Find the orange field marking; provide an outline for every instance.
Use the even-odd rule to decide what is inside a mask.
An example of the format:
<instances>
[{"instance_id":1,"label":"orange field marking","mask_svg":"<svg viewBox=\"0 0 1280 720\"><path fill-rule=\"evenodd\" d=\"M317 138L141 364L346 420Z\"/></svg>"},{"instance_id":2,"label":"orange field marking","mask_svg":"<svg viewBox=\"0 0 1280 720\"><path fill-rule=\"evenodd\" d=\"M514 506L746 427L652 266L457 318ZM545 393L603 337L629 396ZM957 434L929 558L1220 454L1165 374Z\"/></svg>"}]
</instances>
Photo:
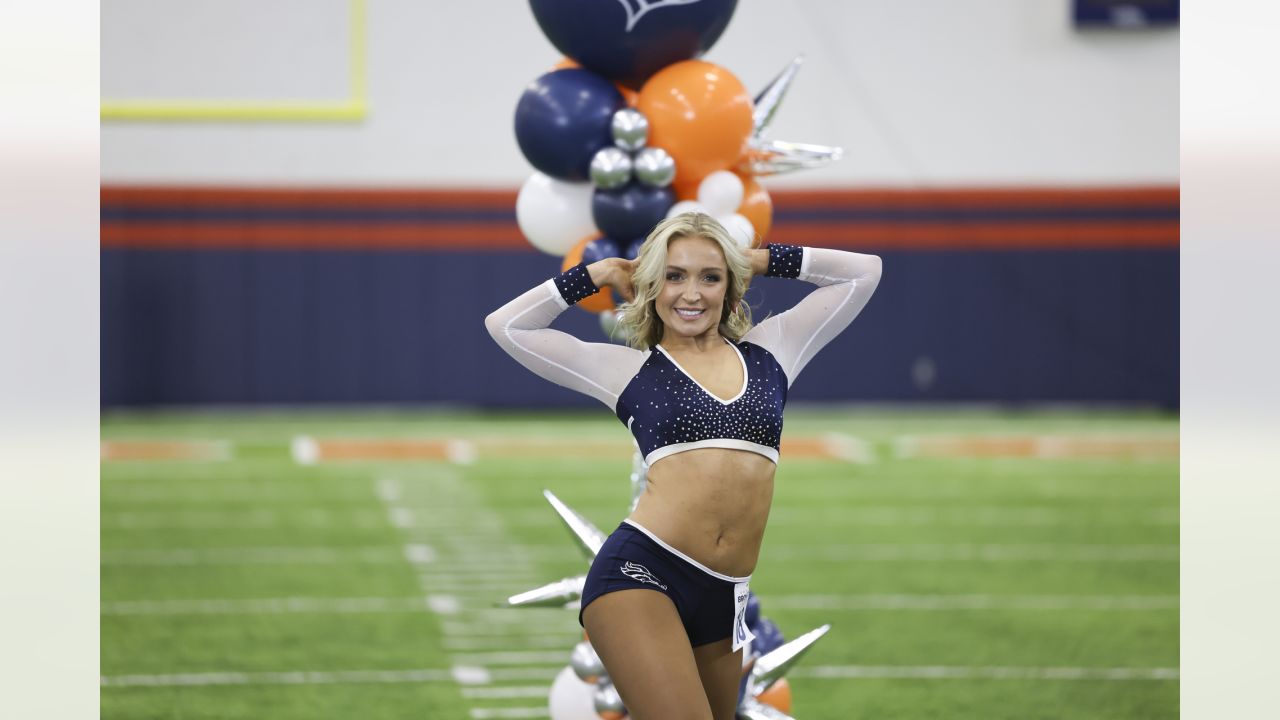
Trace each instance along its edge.
<instances>
[{"instance_id":1,"label":"orange field marking","mask_svg":"<svg viewBox=\"0 0 1280 720\"><path fill-rule=\"evenodd\" d=\"M938 435L934 436L905 436L898 439L896 444L898 457L923 458L1028 458L1051 459L1173 459L1179 455L1179 440L1175 437L1040 436L1028 435L988 436Z\"/></svg>"},{"instance_id":2,"label":"orange field marking","mask_svg":"<svg viewBox=\"0 0 1280 720\"><path fill-rule=\"evenodd\" d=\"M221 461L230 459L230 448L227 443L219 441L170 441L148 440L114 440L100 442L100 456L102 461Z\"/></svg>"},{"instance_id":3,"label":"orange field marking","mask_svg":"<svg viewBox=\"0 0 1280 720\"><path fill-rule=\"evenodd\" d=\"M545 437L460 439L456 438L319 438L299 437L293 441L293 456L300 463L359 461L448 461L466 464L478 459L581 459L585 458L624 459L634 454L635 446L623 439L593 438L582 439ZM783 441L781 451L785 457L807 459L862 460L850 452L848 439L843 443L827 437L798 437Z\"/></svg>"}]
</instances>

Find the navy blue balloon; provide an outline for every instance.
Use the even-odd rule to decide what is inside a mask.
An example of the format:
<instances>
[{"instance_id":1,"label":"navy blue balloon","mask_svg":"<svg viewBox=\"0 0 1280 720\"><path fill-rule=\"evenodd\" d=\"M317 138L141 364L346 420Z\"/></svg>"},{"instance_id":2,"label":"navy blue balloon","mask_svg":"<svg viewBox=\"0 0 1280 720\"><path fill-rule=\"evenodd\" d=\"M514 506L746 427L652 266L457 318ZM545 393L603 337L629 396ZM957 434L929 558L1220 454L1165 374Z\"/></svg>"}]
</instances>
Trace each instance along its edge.
<instances>
[{"instance_id":1,"label":"navy blue balloon","mask_svg":"<svg viewBox=\"0 0 1280 720\"><path fill-rule=\"evenodd\" d=\"M736 8L737 0L699 0L692 2L652 0L530 0L534 16L546 36L560 52L580 63L583 67L637 90L653 74L672 63L700 56L716 42L727 26Z\"/></svg>"},{"instance_id":2,"label":"navy blue balloon","mask_svg":"<svg viewBox=\"0 0 1280 720\"><path fill-rule=\"evenodd\" d=\"M766 617L761 617L754 627L749 626L756 639L752 641L752 650L764 655L783 645L785 641L781 631L774 622Z\"/></svg>"},{"instance_id":3,"label":"navy blue balloon","mask_svg":"<svg viewBox=\"0 0 1280 720\"><path fill-rule=\"evenodd\" d=\"M634 260L638 255L643 244L648 239L644 236L630 242L627 246L622 256L628 260Z\"/></svg>"},{"instance_id":4,"label":"navy blue balloon","mask_svg":"<svg viewBox=\"0 0 1280 720\"><path fill-rule=\"evenodd\" d=\"M581 261L589 265L602 259L621 256L623 252L622 244L615 240L605 237L589 241L584 248Z\"/></svg>"},{"instance_id":5,"label":"navy blue balloon","mask_svg":"<svg viewBox=\"0 0 1280 720\"><path fill-rule=\"evenodd\" d=\"M592 206L593 219L598 229L608 237L636 238L645 236L665 217L668 210L675 202L674 190L670 187L656 188L634 182L618 190L597 190L593 193Z\"/></svg>"},{"instance_id":6,"label":"navy blue balloon","mask_svg":"<svg viewBox=\"0 0 1280 720\"><path fill-rule=\"evenodd\" d=\"M568 181L587 181L591 159L597 151L612 144L611 123L613 114L627 104L615 85L597 74L578 68L555 70L540 76L527 87L517 105L515 116L515 133L521 152L536 169L549 176Z\"/></svg>"}]
</instances>

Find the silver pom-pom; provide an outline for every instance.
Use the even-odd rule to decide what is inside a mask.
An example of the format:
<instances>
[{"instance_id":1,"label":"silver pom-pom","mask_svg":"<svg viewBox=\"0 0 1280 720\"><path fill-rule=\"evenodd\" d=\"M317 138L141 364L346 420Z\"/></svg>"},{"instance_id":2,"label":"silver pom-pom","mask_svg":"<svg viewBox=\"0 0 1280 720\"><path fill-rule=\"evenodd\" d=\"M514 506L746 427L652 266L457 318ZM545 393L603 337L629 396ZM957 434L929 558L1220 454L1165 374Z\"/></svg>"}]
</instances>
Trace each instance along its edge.
<instances>
[{"instance_id":1,"label":"silver pom-pom","mask_svg":"<svg viewBox=\"0 0 1280 720\"><path fill-rule=\"evenodd\" d=\"M570 660L570 664L577 676L584 681L590 678L598 678L606 674L603 663L588 641L581 641L572 649Z\"/></svg>"},{"instance_id":2,"label":"silver pom-pom","mask_svg":"<svg viewBox=\"0 0 1280 720\"><path fill-rule=\"evenodd\" d=\"M618 713L625 713L626 710L621 698L615 687L611 684L602 684L596 688L593 694L594 706L597 713L611 712Z\"/></svg>"},{"instance_id":3,"label":"silver pom-pom","mask_svg":"<svg viewBox=\"0 0 1280 720\"><path fill-rule=\"evenodd\" d=\"M595 187L606 190L622 187L631 180L633 164L630 155L617 147L606 147L597 152L593 157L590 166L589 172L591 180Z\"/></svg>"},{"instance_id":4,"label":"silver pom-pom","mask_svg":"<svg viewBox=\"0 0 1280 720\"><path fill-rule=\"evenodd\" d=\"M645 146L649 129L649 122L643 114L632 108L625 108L615 112L612 118L611 128L612 136L617 147L633 152Z\"/></svg>"},{"instance_id":5,"label":"silver pom-pom","mask_svg":"<svg viewBox=\"0 0 1280 720\"><path fill-rule=\"evenodd\" d=\"M655 187L664 187L670 185L675 177L676 169L674 159L663 149L656 147L649 147L640 151L633 160L633 171L637 179L643 184Z\"/></svg>"}]
</instances>

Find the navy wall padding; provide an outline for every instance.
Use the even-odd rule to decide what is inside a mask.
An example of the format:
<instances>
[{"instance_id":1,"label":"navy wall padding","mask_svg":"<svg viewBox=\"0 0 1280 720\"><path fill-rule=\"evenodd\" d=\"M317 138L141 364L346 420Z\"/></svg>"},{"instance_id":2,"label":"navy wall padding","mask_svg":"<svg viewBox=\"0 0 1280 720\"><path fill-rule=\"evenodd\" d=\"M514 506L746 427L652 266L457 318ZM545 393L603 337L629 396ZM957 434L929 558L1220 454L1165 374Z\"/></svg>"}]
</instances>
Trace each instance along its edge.
<instances>
[{"instance_id":1,"label":"navy wall padding","mask_svg":"<svg viewBox=\"0 0 1280 720\"><path fill-rule=\"evenodd\" d=\"M482 321L491 310L559 271L557 259L524 251L346 251L105 249L101 254L102 404L107 407L210 404L444 403L498 408L592 407L599 403L537 378L503 353L487 334ZM792 386L791 400L819 402L878 401L1119 402L1178 407L1178 251L1174 249L1077 250L885 251L882 285L855 323L815 358ZM758 277L748 295L758 319L791 306L814 286L796 281ZM596 317L572 308L554 326L589 341L604 341ZM919 382L922 366L933 368L932 382Z\"/></svg>"}]
</instances>

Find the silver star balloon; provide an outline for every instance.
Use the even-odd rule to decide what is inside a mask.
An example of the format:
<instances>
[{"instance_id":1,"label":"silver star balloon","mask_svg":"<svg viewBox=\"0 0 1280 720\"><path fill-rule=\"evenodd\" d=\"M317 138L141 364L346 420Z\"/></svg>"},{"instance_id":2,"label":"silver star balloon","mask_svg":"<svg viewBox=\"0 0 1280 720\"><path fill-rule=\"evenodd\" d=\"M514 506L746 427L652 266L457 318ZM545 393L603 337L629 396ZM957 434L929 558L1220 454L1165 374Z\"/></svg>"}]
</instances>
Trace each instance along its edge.
<instances>
[{"instance_id":1,"label":"silver star balloon","mask_svg":"<svg viewBox=\"0 0 1280 720\"><path fill-rule=\"evenodd\" d=\"M753 104L753 135L759 137L772 120L787 90L797 74L803 62L803 54L793 59L774 80L769 83L755 98Z\"/></svg>"},{"instance_id":2,"label":"silver star balloon","mask_svg":"<svg viewBox=\"0 0 1280 720\"><path fill-rule=\"evenodd\" d=\"M843 154L843 148L756 138L749 142L750 151L746 155L746 160L737 167L740 171L756 175L770 175L822 167L841 158Z\"/></svg>"},{"instance_id":3,"label":"silver star balloon","mask_svg":"<svg viewBox=\"0 0 1280 720\"><path fill-rule=\"evenodd\" d=\"M843 151L840 147L816 145L764 139L763 133L775 116L786 93L803 63L803 56L797 56L755 97L753 113L753 132L744 161L735 168L740 172L759 176L779 174L824 166L841 158Z\"/></svg>"},{"instance_id":4,"label":"silver star balloon","mask_svg":"<svg viewBox=\"0 0 1280 720\"><path fill-rule=\"evenodd\" d=\"M611 134L617 147L633 153L646 145L649 129L649 123L646 117L639 111L633 108L624 108L615 112L611 121Z\"/></svg>"},{"instance_id":5,"label":"silver star balloon","mask_svg":"<svg viewBox=\"0 0 1280 720\"><path fill-rule=\"evenodd\" d=\"M751 671L750 690L752 696L757 695L766 690L795 666L807 651L831 629L830 624L825 624L788 642L768 653L756 659Z\"/></svg>"},{"instance_id":6,"label":"silver star balloon","mask_svg":"<svg viewBox=\"0 0 1280 720\"><path fill-rule=\"evenodd\" d=\"M589 559L594 559L607 537L588 520L563 502L550 491L544 489L543 494L556 511L565 525L580 544L580 548Z\"/></svg>"},{"instance_id":7,"label":"silver star balloon","mask_svg":"<svg viewBox=\"0 0 1280 720\"><path fill-rule=\"evenodd\" d=\"M826 624L808 632L751 661L746 693L737 710L739 720L795 720L791 716L759 701L758 696L767 690L793 668L816 642L828 633L831 626ZM593 694L593 702L597 712L626 712L620 696L611 682L600 658L588 641L576 643L570 657L570 667L580 679L596 678L597 686ZM562 579L507 598L506 605L527 607L546 606L578 607L587 576L581 575ZM544 490L544 496L555 510L583 553L589 558L595 558L607 536L579 513L571 508L548 490ZM633 456L633 471L631 475L633 509L647 482L647 468L638 449Z\"/></svg>"},{"instance_id":8,"label":"silver star balloon","mask_svg":"<svg viewBox=\"0 0 1280 720\"><path fill-rule=\"evenodd\" d=\"M628 153L616 147L604 147L593 156L589 168L589 174L591 181L595 187L606 190L618 188L627 184L632 177L633 161Z\"/></svg>"},{"instance_id":9,"label":"silver star balloon","mask_svg":"<svg viewBox=\"0 0 1280 720\"><path fill-rule=\"evenodd\" d=\"M508 597L505 604L510 607L561 607L580 600L586 578L586 574L574 577L566 578Z\"/></svg>"},{"instance_id":10,"label":"silver star balloon","mask_svg":"<svg viewBox=\"0 0 1280 720\"><path fill-rule=\"evenodd\" d=\"M638 152L633 161L633 171L637 180L643 184L654 187L665 187L671 184L676 174L676 168L675 161L667 151L657 147L647 147Z\"/></svg>"}]
</instances>

